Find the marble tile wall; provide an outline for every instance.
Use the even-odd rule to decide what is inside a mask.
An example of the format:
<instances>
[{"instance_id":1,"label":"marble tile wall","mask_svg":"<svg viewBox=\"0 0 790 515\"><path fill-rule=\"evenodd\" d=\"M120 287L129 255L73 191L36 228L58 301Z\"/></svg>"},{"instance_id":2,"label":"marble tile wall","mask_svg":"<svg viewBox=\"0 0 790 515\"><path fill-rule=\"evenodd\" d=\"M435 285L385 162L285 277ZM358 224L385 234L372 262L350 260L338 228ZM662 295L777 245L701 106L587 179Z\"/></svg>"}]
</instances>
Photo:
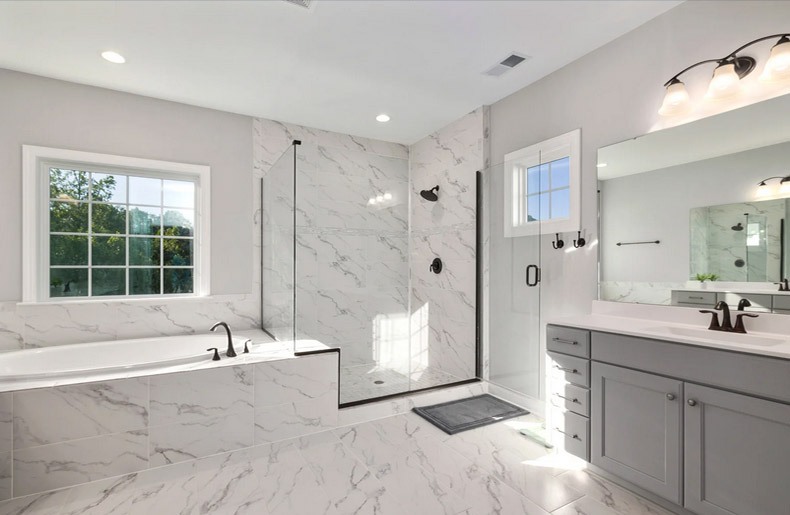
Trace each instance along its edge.
<instances>
[{"instance_id":1,"label":"marble tile wall","mask_svg":"<svg viewBox=\"0 0 790 515\"><path fill-rule=\"evenodd\" d=\"M256 119L254 125L254 166L256 179L264 178L264 204L260 219L263 224L263 326L287 333L294 316L292 290L296 265L297 302L296 313L297 337L316 339L328 345L342 348L341 361L344 366L385 363L408 368L408 207L409 153L405 146L260 119ZM284 153L295 139L303 141L297 149L296 263L293 256L293 200L292 163ZM259 184L255 189L257 197L255 205L261 205Z\"/></svg>"},{"instance_id":2,"label":"marble tile wall","mask_svg":"<svg viewBox=\"0 0 790 515\"><path fill-rule=\"evenodd\" d=\"M410 259L412 274L411 315L411 357L413 372L433 366L462 379L475 377L476 335L475 331L476 293L476 172L485 170L487 142L487 108L480 108L410 146L410 160L412 207L411 248ZM420 191L437 185L440 189L438 202L429 202L419 196ZM441 257L444 267L440 274L433 274L428 267L435 257Z\"/></svg>"},{"instance_id":3,"label":"marble tile wall","mask_svg":"<svg viewBox=\"0 0 790 515\"><path fill-rule=\"evenodd\" d=\"M0 394L0 500L88 482L308 434L336 427L338 420L338 360L336 351L290 359L136 378L73 385Z\"/></svg>"}]
</instances>

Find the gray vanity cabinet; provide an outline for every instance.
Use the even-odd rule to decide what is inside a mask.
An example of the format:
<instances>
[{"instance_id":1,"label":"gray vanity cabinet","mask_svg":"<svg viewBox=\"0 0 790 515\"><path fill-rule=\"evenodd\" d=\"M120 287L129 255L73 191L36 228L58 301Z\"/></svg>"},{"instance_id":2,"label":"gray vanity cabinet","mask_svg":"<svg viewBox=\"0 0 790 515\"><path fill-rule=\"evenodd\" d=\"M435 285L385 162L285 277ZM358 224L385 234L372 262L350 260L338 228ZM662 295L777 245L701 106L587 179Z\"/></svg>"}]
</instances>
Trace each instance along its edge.
<instances>
[{"instance_id":1,"label":"gray vanity cabinet","mask_svg":"<svg viewBox=\"0 0 790 515\"><path fill-rule=\"evenodd\" d=\"M790 514L790 405L778 403L698 385L685 384L685 507L701 515L727 515L738 514L761 515Z\"/></svg>"},{"instance_id":2,"label":"gray vanity cabinet","mask_svg":"<svg viewBox=\"0 0 790 515\"><path fill-rule=\"evenodd\" d=\"M683 382L677 380L606 364L592 362L592 445L591 462L596 465L666 499L682 505L681 493L683 393Z\"/></svg>"}]
</instances>

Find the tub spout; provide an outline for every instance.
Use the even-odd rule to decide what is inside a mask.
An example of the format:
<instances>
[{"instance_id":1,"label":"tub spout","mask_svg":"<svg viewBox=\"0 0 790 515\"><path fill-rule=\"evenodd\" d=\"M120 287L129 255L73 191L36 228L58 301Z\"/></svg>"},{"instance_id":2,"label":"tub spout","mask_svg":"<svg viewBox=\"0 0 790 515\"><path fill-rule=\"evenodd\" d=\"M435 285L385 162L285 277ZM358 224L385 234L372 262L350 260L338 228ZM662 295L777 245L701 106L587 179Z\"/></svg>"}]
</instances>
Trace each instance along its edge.
<instances>
[{"instance_id":1,"label":"tub spout","mask_svg":"<svg viewBox=\"0 0 790 515\"><path fill-rule=\"evenodd\" d=\"M213 325L210 329L213 333L218 327L222 327L226 330L228 341L228 345L226 353L226 357L236 357L237 355L234 348L232 339L232 335L231 330L227 323L220 321Z\"/></svg>"}]
</instances>

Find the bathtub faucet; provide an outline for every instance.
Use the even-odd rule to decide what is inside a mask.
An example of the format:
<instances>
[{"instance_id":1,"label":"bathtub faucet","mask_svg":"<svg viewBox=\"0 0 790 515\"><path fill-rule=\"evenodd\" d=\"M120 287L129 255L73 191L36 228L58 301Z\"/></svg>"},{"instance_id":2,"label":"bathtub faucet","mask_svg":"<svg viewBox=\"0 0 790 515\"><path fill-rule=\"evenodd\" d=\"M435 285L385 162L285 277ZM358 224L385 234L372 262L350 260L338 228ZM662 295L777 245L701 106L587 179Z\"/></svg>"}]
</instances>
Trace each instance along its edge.
<instances>
[{"instance_id":1,"label":"bathtub faucet","mask_svg":"<svg viewBox=\"0 0 790 515\"><path fill-rule=\"evenodd\" d=\"M222 326L226 330L228 341L228 345L226 353L226 357L236 357L237 355L234 348L232 339L232 335L231 330L227 323L220 321L213 325L210 329L213 333L218 327Z\"/></svg>"}]
</instances>

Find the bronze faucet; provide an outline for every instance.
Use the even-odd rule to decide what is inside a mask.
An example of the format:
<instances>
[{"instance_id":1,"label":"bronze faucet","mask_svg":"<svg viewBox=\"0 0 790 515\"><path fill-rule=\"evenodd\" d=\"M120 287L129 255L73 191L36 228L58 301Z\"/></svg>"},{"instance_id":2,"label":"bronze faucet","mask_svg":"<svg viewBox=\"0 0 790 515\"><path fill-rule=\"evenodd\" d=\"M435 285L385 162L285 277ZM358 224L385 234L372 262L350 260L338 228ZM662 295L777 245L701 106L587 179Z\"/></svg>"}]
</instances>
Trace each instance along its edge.
<instances>
[{"instance_id":1,"label":"bronze faucet","mask_svg":"<svg viewBox=\"0 0 790 515\"><path fill-rule=\"evenodd\" d=\"M233 343L231 330L226 322L218 322L210 328L210 331L214 332L218 327L222 327L226 330L228 343L226 354L227 357L236 357L237 355L234 348Z\"/></svg>"},{"instance_id":2,"label":"bronze faucet","mask_svg":"<svg viewBox=\"0 0 790 515\"><path fill-rule=\"evenodd\" d=\"M720 325L718 318L718 312L709 310L700 310L700 313L712 314L711 322L708 328L709 330L718 331L731 332L743 334L747 334L742 317L758 318L757 314L741 313L736 316L736 322L734 328L732 325L729 307L725 302L719 301L714 308L716 310L721 310L723 315L722 323ZM745 307L739 304L739 308Z\"/></svg>"}]
</instances>

